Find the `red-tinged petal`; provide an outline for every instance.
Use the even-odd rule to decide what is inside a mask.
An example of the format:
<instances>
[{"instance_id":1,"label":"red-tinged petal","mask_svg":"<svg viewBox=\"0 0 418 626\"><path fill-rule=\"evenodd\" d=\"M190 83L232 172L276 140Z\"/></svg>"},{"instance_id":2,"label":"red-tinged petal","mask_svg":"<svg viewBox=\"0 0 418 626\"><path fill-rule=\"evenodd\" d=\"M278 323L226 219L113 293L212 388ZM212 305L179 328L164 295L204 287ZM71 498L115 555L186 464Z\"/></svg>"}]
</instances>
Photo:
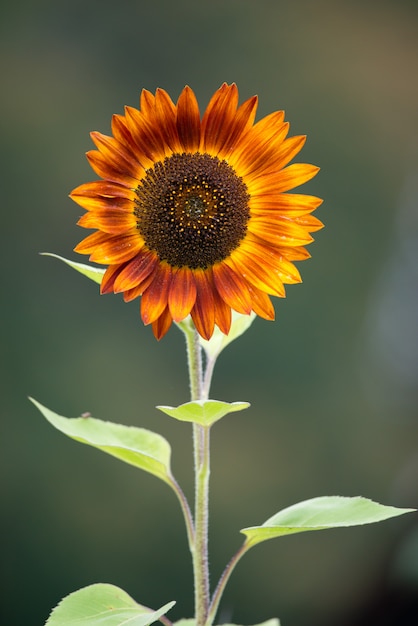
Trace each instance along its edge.
<instances>
[{"instance_id":1,"label":"red-tinged petal","mask_svg":"<svg viewBox=\"0 0 418 626\"><path fill-rule=\"evenodd\" d=\"M225 301L221 297L215 287L213 293L215 312L215 323L218 327L225 335L229 334L232 318L231 311L231 307L227 305Z\"/></svg>"},{"instance_id":2,"label":"red-tinged petal","mask_svg":"<svg viewBox=\"0 0 418 626\"><path fill-rule=\"evenodd\" d=\"M112 238L110 234L105 233L97 232L89 235L80 242L74 249L75 252L82 254L91 254L95 250L96 246L100 246L108 241Z\"/></svg>"},{"instance_id":3,"label":"red-tinged petal","mask_svg":"<svg viewBox=\"0 0 418 626\"><path fill-rule=\"evenodd\" d=\"M156 270L154 270L136 286L123 292L123 298L126 303L142 295L151 284L153 281Z\"/></svg>"},{"instance_id":4,"label":"red-tinged petal","mask_svg":"<svg viewBox=\"0 0 418 626\"><path fill-rule=\"evenodd\" d=\"M162 135L166 144L170 147L173 152L182 152L183 148L179 139L176 123L176 108L171 99L165 91L157 88L155 102L155 107L157 118L157 124L162 130Z\"/></svg>"},{"instance_id":5,"label":"red-tinged petal","mask_svg":"<svg viewBox=\"0 0 418 626\"><path fill-rule=\"evenodd\" d=\"M320 168L309 164L296 163L289 166L279 172L271 181L271 187L270 191L276 193L281 193L297 187L312 179L318 172ZM262 177L253 182L258 191L263 185Z\"/></svg>"},{"instance_id":6,"label":"red-tinged petal","mask_svg":"<svg viewBox=\"0 0 418 626\"><path fill-rule=\"evenodd\" d=\"M122 197L113 197L78 195L71 194L71 198L78 204L88 211L101 210L116 210L121 214L125 212L133 214L134 205L132 201Z\"/></svg>"},{"instance_id":7,"label":"red-tinged petal","mask_svg":"<svg viewBox=\"0 0 418 626\"><path fill-rule=\"evenodd\" d=\"M115 166L109 162L103 154L96 150L90 150L86 155L90 165L97 175L100 176L110 182L117 183L124 185L130 189L135 189L138 184L138 179L132 176L132 175L120 168L120 166Z\"/></svg>"},{"instance_id":8,"label":"red-tinged petal","mask_svg":"<svg viewBox=\"0 0 418 626\"><path fill-rule=\"evenodd\" d=\"M221 147L219 153L219 158L227 158L233 150L240 139L253 124L257 108L258 98L254 96L243 103L238 109L235 115L235 118L231 124L229 135L225 137L225 141Z\"/></svg>"},{"instance_id":9,"label":"red-tinged petal","mask_svg":"<svg viewBox=\"0 0 418 626\"><path fill-rule=\"evenodd\" d=\"M155 97L152 93L145 89L143 89L140 96L140 109L143 114L147 117L154 117L155 111Z\"/></svg>"},{"instance_id":10,"label":"red-tinged petal","mask_svg":"<svg viewBox=\"0 0 418 626\"><path fill-rule=\"evenodd\" d=\"M314 240L303 227L299 226L292 221L284 218L278 218L270 221L253 217L251 220L248 227L251 232L267 242L282 246L298 246L308 244Z\"/></svg>"},{"instance_id":11,"label":"red-tinged petal","mask_svg":"<svg viewBox=\"0 0 418 626\"><path fill-rule=\"evenodd\" d=\"M159 317L157 320L152 323L152 327L153 333L157 340L160 340L167 332L171 326L173 320L169 311L168 306Z\"/></svg>"},{"instance_id":12,"label":"red-tinged petal","mask_svg":"<svg viewBox=\"0 0 418 626\"><path fill-rule=\"evenodd\" d=\"M150 324L158 319L163 312L167 305L168 296L171 282L172 269L167 263L161 263L156 269L151 283L148 288L144 291L141 301L141 316L145 325Z\"/></svg>"},{"instance_id":13,"label":"red-tinged petal","mask_svg":"<svg viewBox=\"0 0 418 626\"><path fill-rule=\"evenodd\" d=\"M155 162L164 158L166 154L167 147L165 145L158 128L150 122L140 111L128 106L125 109L127 124L140 154L139 159L147 169L153 166Z\"/></svg>"},{"instance_id":14,"label":"red-tinged petal","mask_svg":"<svg viewBox=\"0 0 418 626\"><path fill-rule=\"evenodd\" d=\"M301 276L297 268L288 259L282 258L279 269L279 275L283 283L290 284L296 284L302 282Z\"/></svg>"},{"instance_id":15,"label":"red-tinged petal","mask_svg":"<svg viewBox=\"0 0 418 626\"><path fill-rule=\"evenodd\" d=\"M200 115L198 103L195 95L193 91L190 87L186 86L180 94L177 104L177 116L176 121L179 138L185 152L194 152L198 150L200 141Z\"/></svg>"},{"instance_id":16,"label":"red-tinged petal","mask_svg":"<svg viewBox=\"0 0 418 626\"><path fill-rule=\"evenodd\" d=\"M253 126L248 128L246 133L242 136L239 142L237 143L236 148L231 156L232 162L235 163L250 150L253 156L257 154L258 149L270 143L274 140L279 144L284 138L288 130L289 124L284 121L284 111L276 111L263 118Z\"/></svg>"},{"instance_id":17,"label":"red-tinged petal","mask_svg":"<svg viewBox=\"0 0 418 626\"><path fill-rule=\"evenodd\" d=\"M131 133L127 125L126 119L123 115L114 114L112 117L111 127L113 137L130 152L136 155L135 144Z\"/></svg>"},{"instance_id":18,"label":"red-tinged petal","mask_svg":"<svg viewBox=\"0 0 418 626\"><path fill-rule=\"evenodd\" d=\"M252 133L248 133L245 140L241 142L233 161L235 167L250 184L262 174L268 172L272 169L276 172L281 169L281 164L277 157L284 140L288 132L289 127L288 123L283 123L273 138L267 134L257 140L249 141Z\"/></svg>"},{"instance_id":19,"label":"red-tinged petal","mask_svg":"<svg viewBox=\"0 0 418 626\"><path fill-rule=\"evenodd\" d=\"M295 223L303 227L310 232L314 232L323 228L324 224L320 220L315 217L311 215L307 215L303 216L299 216L294 219Z\"/></svg>"},{"instance_id":20,"label":"red-tinged petal","mask_svg":"<svg viewBox=\"0 0 418 626\"><path fill-rule=\"evenodd\" d=\"M137 158L121 143L112 137L109 137L98 132L93 132L90 134L93 141L101 154L106 158L107 162L113 165L115 169L119 169L120 171L125 173L129 176L136 179L142 178L145 172L143 166L139 163Z\"/></svg>"},{"instance_id":21,"label":"red-tinged petal","mask_svg":"<svg viewBox=\"0 0 418 626\"><path fill-rule=\"evenodd\" d=\"M105 294L113 292L114 284L115 280L120 272L121 272L124 266L118 264L116 265L109 265L104 274L101 282L100 289L100 294Z\"/></svg>"},{"instance_id":22,"label":"red-tinged petal","mask_svg":"<svg viewBox=\"0 0 418 626\"><path fill-rule=\"evenodd\" d=\"M192 270L186 266L181 268L174 268L168 299L168 304L171 316L175 322L179 322L189 315L196 301L197 289Z\"/></svg>"},{"instance_id":23,"label":"red-tinged petal","mask_svg":"<svg viewBox=\"0 0 418 626\"><path fill-rule=\"evenodd\" d=\"M201 269L197 269L193 271L197 290L196 302L191 312L191 316L198 333L205 339L209 340L213 333L215 321L215 309L213 293L213 287L205 270Z\"/></svg>"},{"instance_id":24,"label":"red-tinged petal","mask_svg":"<svg viewBox=\"0 0 418 626\"><path fill-rule=\"evenodd\" d=\"M211 99L202 119L201 150L210 154L216 156L230 133L236 112L238 101L238 91L235 84L229 85L223 84Z\"/></svg>"},{"instance_id":25,"label":"red-tinged petal","mask_svg":"<svg viewBox=\"0 0 418 626\"><path fill-rule=\"evenodd\" d=\"M112 265L128 261L138 253L144 245L143 241L136 232L128 234L112 236L106 235L108 239L99 244L94 245L94 249L90 255L90 260L99 263Z\"/></svg>"},{"instance_id":26,"label":"red-tinged petal","mask_svg":"<svg viewBox=\"0 0 418 626\"><path fill-rule=\"evenodd\" d=\"M118 209L96 209L85 214L78 220L77 224L85 228L96 228L106 233L113 234L115 235L124 233L135 228L136 223L135 216L131 213L126 212Z\"/></svg>"},{"instance_id":27,"label":"red-tinged petal","mask_svg":"<svg viewBox=\"0 0 418 626\"><path fill-rule=\"evenodd\" d=\"M138 286L140 284L154 271L159 263L159 260L155 253L151 251L143 249L138 255L125 265L115 281L114 288L115 293L123 292Z\"/></svg>"},{"instance_id":28,"label":"red-tinged petal","mask_svg":"<svg viewBox=\"0 0 418 626\"><path fill-rule=\"evenodd\" d=\"M239 313L248 314L251 312L251 299L245 279L240 276L223 262L221 262L213 266L214 281L218 292L223 300L233 309Z\"/></svg>"},{"instance_id":29,"label":"red-tinged petal","mask_svg":"<svg viewBox=\"0 0 418 626\"><path fill-rule=\"evenodd\" d=\"M251 286L249 287L252 300L252 310L260 317L267 320L271 321L275 319L275 313L274 308L270 299L268 295L255 287Z\"/></svg>"},{"instance_id":30,"label":"red-tinged petal","mask_svg":"<svg viewBox=\"0 0 418 626\"><path fill-rule=\"evenodd\" d=\"M88 198L93 200L105 198L109 199L112 198L121 203L125 200L134 200L135 196L135 191L125 186L103 180L97 180L92 182L83 184L75 188L70 194L70 196L74 201L79 202L79 198Z\"/></svg>"},{"instance_id":31,"label":"red-tinged petal","mask_svg":"<svg viewBox=\"0 0 418 626\"><path fill-rule=\"evenodd\" d=\"M278 263L273 264L269 259L246 254L238 250L230 257L224 261L236 274L239 273L248 282L255 287L278 297L285 297L285 292L284 287L278 272Z\"/></svg>"},{"instance_id":32,"label":"red-tinged petal","mask_svg":"<svg viewBox=\"0 0 418 626\"><path fill-rule=\"evenodd\" d=\"M254 194L251 198L250 204L251 208L251 213L269 218L271 212L276 212L285 216L296 217L312 212L322 203L322 199L310 195L282 193L283 194Z\"/></svg>"},{"instance_id":33,"label":"red-tinged petal","mask_svg":"<svg viewBox=\"0 0 418 626\"><path fill-rule=\"evenodd\" d=\"M310 253L303 247L294 247L292 248L287 248L284 250L284 254L288 260L293 261L298 261L305 260L311 258Z\"/></svg>"}]
</instances>

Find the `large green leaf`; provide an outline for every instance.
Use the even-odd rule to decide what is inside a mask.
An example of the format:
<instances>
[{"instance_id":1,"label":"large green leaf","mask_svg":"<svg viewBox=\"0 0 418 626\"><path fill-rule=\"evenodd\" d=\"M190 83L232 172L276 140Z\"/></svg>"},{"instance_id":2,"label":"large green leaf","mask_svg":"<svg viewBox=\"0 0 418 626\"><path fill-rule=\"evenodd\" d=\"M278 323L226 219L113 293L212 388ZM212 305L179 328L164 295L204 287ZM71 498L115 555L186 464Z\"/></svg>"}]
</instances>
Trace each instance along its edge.
<instances>
[{"instance_id":1,"label":"large green leaf","mask_svg":"<svg viewBox=\"0 0 418 626\"><path fill-rule=\"evenodd\" d=\"M104 421L90 417L67 418L59 415L50 410L35 400L30 398L35 405L49 422L60 431L75 440L99 449L129 464L155 475L172 486L172 477L170 467L171 448L168 442L160 435L148 430Z\"/></svg>"},{"instance_id":2,"label":"large green leaf","mask_svg":"<svg viewBox=\"0 0 418 626\"><path fill-rule=\"evenodd\" d=\"M382 505L362 497L350 497L332 496L330 497L318 497L298 503L279 512L260 526L250 527L240 530L247 537L246 543L249 547L266 540L290 534L308 531L367 524L381 521L413 511L416 509L405 509Z\"/></svg>"},{"instance_id":3,"label":"large green leaf","mask_svg":"<svg viewBox=\"0 0 418 626\"><path fill-rule=\"evenodd\" d=\"M81 263L73 261L52 253L40 253L60 260L96 283L101 284L103 276L106 270L105 268L96 267Z\"/></svg>"},{"instance_id":4,"label":"large green leaf","mask_svg":"<svg viewBox=\"0 0 418 626\"><path fill-rule=\"evenodd\" d=\"M229 413L244 410L251 405L247 402L239 402L229 403L213 400L208 400L204 401L194 401L185 403L177 407L163 406L155 407L170 416L178 420L196 423L205 426L210 426L217 421Z\"/></svg>"},{"instance_id":5,"label":"large green leaf","mask_svg":"<svg viewBox=\"0 0 418 626\"><path fill-rule=\"evenodd\" d=\"M64 598L53 610L45 626L147 626L155 622L172 608L175 602L170 602L156 611L138 604L124 591L114 585L99 583L84 588L72 593Z\"/></svg>"}]
</instances>

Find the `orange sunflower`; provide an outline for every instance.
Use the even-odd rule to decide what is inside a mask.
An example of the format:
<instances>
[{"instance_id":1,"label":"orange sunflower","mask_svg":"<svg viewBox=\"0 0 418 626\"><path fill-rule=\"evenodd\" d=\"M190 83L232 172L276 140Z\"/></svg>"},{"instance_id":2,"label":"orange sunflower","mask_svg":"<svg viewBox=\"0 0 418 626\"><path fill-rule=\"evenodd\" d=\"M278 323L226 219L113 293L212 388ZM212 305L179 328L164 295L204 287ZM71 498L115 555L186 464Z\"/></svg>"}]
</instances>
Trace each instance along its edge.
<instances>
[{"instance_id":1,"label":"orange sunflower","mask_svg":"<svg viewBox=\"0 0 418 626\"><path fill-rule=\"evenodd\" d=\"M310 257L304 246L313 240L310 233L322 227L321 222L310 214L321 204L321 199L308 195L285 193L312 178L320 168L307 164L288 164L301 149L305 141L304 135L287 138L289 126L282 111L277 111L254 123L257 101L256 95L239 106L237 86L224 84L214 93L201 119L195 93L186 85L175 105L164 90L158 88L155 95L144 89L140 97L140 109L125 107L125 115L113 115L112 138L95 131L91 135L97 149L86 153L92 168L103 179L78 186L71 194L72 199L88 211L77 222L82 227L96 230L77 245L75 252L90 255L90 260L108 266L101 285L101 293L122 293L126 302L141 296L141 316L144 324L151 324L156 339L163 337L174 321L179 323L190 314L198 333L205 339L211 338L216 324L223 333L229 334L232 309L242 314L254 313L268 320L274 319L274 309L269 296L285 297L284 284L301 282L300 274L292 262Z\"/></svg>"}]
</instances>

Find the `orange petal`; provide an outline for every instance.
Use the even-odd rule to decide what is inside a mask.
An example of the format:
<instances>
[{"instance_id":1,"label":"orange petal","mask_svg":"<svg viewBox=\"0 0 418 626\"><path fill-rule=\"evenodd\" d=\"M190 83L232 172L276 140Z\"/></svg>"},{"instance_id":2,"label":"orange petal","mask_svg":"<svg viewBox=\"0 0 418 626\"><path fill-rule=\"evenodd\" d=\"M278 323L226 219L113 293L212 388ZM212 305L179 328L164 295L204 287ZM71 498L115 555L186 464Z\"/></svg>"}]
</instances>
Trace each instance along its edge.
<instances>
[{"instance_id":1,"label":"orange petal","mask_svg":"<svg viewBox=\"0 0 418 626\"><path fill-rule=\"evenodd\" d=\"M155 253L148 250L141 250L141 252L128 262L120 273L115 281L114 288L115 293L124 292L137 286L147 278L156 267L159 262L157 255Z\"/></svg>"},{"instance_id":2,"label":"orange petal","mask_svg":"<svg viewBox=\"0 0 418 626\"><path fill-rule=\"evenodd\" d=\"M91 235L76 246L75 251L84 254L90 253L90 260L104 264L119 264L129 260L138 253L144 244L143 240L138 236L137 232L124 235L110 235L106 233L98 232Z\"/></svg>"},{"instance_id":3,"label":"orange petal","mask_svg":"<svg viewBox=\"0 0 418 626\"><path fill-rule=\"evenodd\" d=\"M128 127L137 146L141 153L139 158L140 162L146 164L147 168L152 167L156 161L163 159L166 154L166 148L158 128L155 124L151 124L149 120L139 110L126 106L125 113Z\"/></svg>"},{"instance_id":4,"label":"orange petal","mask_svg":"<svg viewBox=\"0 0 418 626\"><path fill-rule=\"evenodd\" d=\"M153 116L155 112L155 97L149 90L143 89L140 96L140 110L146 117Z\"/></svg>"},{"instance_id":5,"label":"orange petal","mask_svg":"<svg viewBox=\"0 0 418 626\"><path fill-rule=\"evenodd\" d=\"M133 214L134 205L132 201L124 197L111 197L83 195L77 195L72 192L69 196L79 205L89 211L97 209L102 210L116 210L121 214L125 212Z\"/></svg>"},{"instance_id":6,"label":"orange petal","mask_svg":"<svg viewBox=\"0 0 418 626\"><path fill-rule=\"evenodd\" d=\"M157 118L156 122L166 143L170 147L173 152L182 152L182 146L179 139L176 123L176 108L166 91L162 89L157 89L155 99L155 109Z\"/></svg>"},{"instance_id":7,"label":"orange petal","mask_svg":"<svg viewBox=\"0 0 418 626\"><path fill-rule=\"evenodd\" d=\"M311 215L307 215L303 216L295 217L294 221L299 225L305 228L310 232L313 232L322 229L324 225L320 220L315 217Z\"/></svg>"},{"instance_id":8,"label":"orange petal","mask_svg":"<svg viewBox=\"0 0 418 626\"><path fill-rule=\"evenodd\" d=\"M171 282L171 267L166 263L162 263L160 262L155 271L152 282L144 292L141 299L141 316L145 326L157 320L163 312L167 305L168 296Z\"/></svg>"},{"instance_id":9,"label":"orange petal","mask_svg":"<svg viewBox=\"0 0 418 626\"><path fill-rule=\"evenodd\" d=\"M135 192L126 186L114 183L104 180L96 180L96 181L85 183L75 188L70 194L70 196L74 201L79 202L79 199L88 198L92 200L97 199L110 199L111 198L122 203L125 200L133 200L135 197Z\"/></svg>"},{"instance_id":10,"label":"orange petal","mask_svg":"<svg viewBox=\"0 0 418 626\"><path fill-rule=\"evenodd\" d=\"M268 172L272 167L276 171L280 170L280 164L277 163L277 156L289 129L289 123L282 123L274 136L268 133L258 137L252 137L255 127L249 131L237 150L231 157L231 162L241 176L249 178L251 181L262 173Z\"/></svg>"},{"instance_id":11,"label":"orange petal","mask_svg":"<svg viewBox=\"0 0 418 626\"><path fill-rule=\"evenodd\" d=\"M215 321L215 312L213 290L213 286L210 281L208 271L201 269L197 269L193 271L197 289L196 302L191 312L191 316L197 331L203 338L209 340L213 333Z\"/></svg>"},{"instance_id":12,"label":"orange petal","mask_svg":"<svg viewBox=\"0 0 418 626\"><path fill-rule=\"evenodd\" d=\"M231 309L221 297L215 287L213 292L215 311L215 323L224 334L228 335L230 330L232 318Z\"/></svg>"},{"instance_id":13,"label":"orange petal","mask_svg":"<svg viewBox=\"0 0 418 626\"><path fill-rule=\"evenodd\" d=\"M159 340L166 334L170 327L173 321L170 313L168 307L166 308L157 320L152 323L152 327L153 333L157 340Z\"/></svg>"},{"instance_id":14,"label":"orange petal","mask_svg":"<svg viewBox=\"0 0 418 626\"><path fill-rule=\"evenodd\" d=\"M123 292L123 298L126 303L142 295L145 291L152 283L154 277L155 271L153 271L137 285L133 288L127 290Z\"/></svg>"},{"instance_id":15,"label":"orange petal","mask_svg":"<svg viewBox=\"0 0 418 626\"><path fill-rule=\"evenodd\" d=\"M238 91L235 84L228 85L225 82L212 97L203 116L201 128L202 132L201 139L201 149L214 156L216 156L230 133L236 112L238 101Z\"/></svg>"},{"instance_id":16,"label":"orange petal","mask_svg":"<svg viewBox=\"0 0 418 626\"><path fill-rule=\"evenodd\" d=\"M222 158L227 158L235 146L237 142L253 124L257 108L257 104L258 100L257 96L254 96L243 103L238 109L235 115L235 119L232 122L229 134L226 138L219 152L219 156Z\"/></svg>"},{"instance_id":17,"label":"orange petal","mask_svg":"<svg viewBox=\"0 0 418 626\"><path fill-rule=\"evenodd\" d=\"M177 104L177 117L176 121L179 138L182 144L184 151L189 152L194 152L198 150L200 141L200 115L198 103L195 95L193 91L190 87L186 86L180 94Z\"/></svg>"},{"instance_id":18,"label":"orange petal","mask_svg":"<svg viewBox=\"0 0 418 626\"><path fill-rule=\"evenodd\" d=\"M106 270L103 276L100 287L100 293L103 294L113 292L113 288L115 280L120 272L124 266L119 264L114 265L110 265Z\"/></svg>"},{"instance_id":19,"label":"orange petal","mask_svg":"<svg viewBox=\"0 0 418 626\"><path fill-rule=\"evenodd\" d=\"M80 242L74 249L75 252L82 254L91 254L95 250L97 246L100 246L104 243L108 242L112 237L106 233L96 232L89 235Z\"/></svg>"},{"instance_id":20,"label":"orange petal","mask_svg":"<svg viewBox=\"0 0 418 626\"><path fill-rule=\"evenodd\" d=\"M123 172L136 179L141 178L145 174L144 169L130 150L128 150L125 146L115 139L98 132L91 132L90 135L98 150L113 167Z\"/></svg>"},{"instance_id":21,"label":"orange petal","mask_svg":"<svg viewBox=\"0 0 418 626\"><path fill-rule=\"evenodd\" d=\"M233 255L224 261L232 270L241 275L254 286L263 291L278 297L284 297L285 293L284 287L279 275L277 266L278 262L274 263L268 259L268 257L263 258L258 256L246 254L237 250Z\"/></svg>"},{"instance_id":22,"label":"orange petal","mask_svg":"<svg viewBox=\"0 0 418 626\"><path fill-rule=\"evenodd\" d=\"M96 209L95 211L91 211L82 216L78 221L77 224L85 228L96 228L106 233L117 235L135 228L136 223L135 216L131 213L126 212L118 209Z\"/></svg>"},{"instance_id":23,"label":"orange petal","mask_svg":"<svg viewBox=\"0 0 418 626\"><path fill-rule=\"evenodd\" d=\"M264 193L260 194L253 194L250 201L250 207L253 214L268 216L272 210L287 216L294 217L307 214L315 210L322 203L322 199L310 195L302 194L293 194L287 193L273 194Z\"/></svg>"},{"instance_id":24,"label":"orange petal","mask_svg":"<svg viewBox=\"0 0 418 626\"><path fill-rule=\"evenodd\" d=\"M274 179L272 177L271 184L270 193L281 193L297 187L312 179L318 172L320 168L313 165L301 163L297 163L289 166L277 173ZM261 187L266 186L261 177L253 182Z\"/></svg>"},{"instance_id":25,"label":"orange petal","mask_svg":"<svg viewBox=\"0 0 418 626\"><path fill-rule=\"evenodd\" d=\"M252 300L252 309L256 314L264 319L271 321L275 319L275 313L273 305L268 295L262 291L257 289L256 287L251 286L249 287Z\"/></svg>"},{"instance_id":26,"label":"orange petal","mask_svg":"<svg viewBox=\"0 0 418 626\"><path fill-rule=\"evenodd\" d=\"M86 155L91 167L97 175L107 180L107 181L120 184L131 189L135 189L138 184L138 179L125 171L121 171L120 166L115 166L107 160L105 156L96 150L90 150Z\"/></svg>"},{"instance_id":27,"label":"orange petal","mask_svg":"<svg viewBox=\"0 0 418 626\"><path fill-rule=\"evenodd\" d=\"M302 227L296 224L292 220L278 217L273 220L261 219L257 217L252 217L248 224L248 230L264 240L277 245L284 246L294 246L305 245L313 241L312 236Z\"/></svg>"},{"instance_id":28,"label":"orange petal","mask_svg":"<svg viewBox=\"0 0 418 626\"><path fill-rule=\"evenodd\" d=\"M287 248L283 250L283 252L287 259L291 261L302 260L310 259L311 255L304 247L293 247L291 248Z\"/></svg>"},{"instance_id":29,"label":"orange petal","mask_svg":"<svg viewBox=\"0 0 418 626\"><path fill-rule=\"evenodd\" d=\"M196 301L197 290L195 281L193 275L193 271L187 267L183 267L174 269L168 299L168 304L171 316L175 322L179 322L189 315Z\"/></svg>"},{"instance_id":30,"label":"orange petal","mask_svg":"<svg viewBox=\"0 0 418 626\"><path fill-rule=\"evenodd\" d=\"M213 275L216 288L221 297L231 308L240 313L248 315L251 311L251 299L245 279L241 276L233 271L229 266L222 262L213 266Z\"/></svg>"}]
</instances>

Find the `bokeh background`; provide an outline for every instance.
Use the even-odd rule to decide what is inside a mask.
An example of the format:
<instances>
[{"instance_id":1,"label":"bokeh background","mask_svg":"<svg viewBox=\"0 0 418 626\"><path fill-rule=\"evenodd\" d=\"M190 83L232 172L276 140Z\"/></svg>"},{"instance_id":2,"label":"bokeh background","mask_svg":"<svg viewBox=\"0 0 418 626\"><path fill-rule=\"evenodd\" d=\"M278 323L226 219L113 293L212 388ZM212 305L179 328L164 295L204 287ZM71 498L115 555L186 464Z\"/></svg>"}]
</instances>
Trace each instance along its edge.
<instances>
[{"instance_id":1,"label":"bokeh background","mask_svg":"<svg viewBox=\"0 0 418 626\"><path fill-rule=\"evenodd\" d=\"M70 440L52 429L26 399L29 394L63 415L75 416L89 410L95 417L149 428L164 435L172 444L174 473L191 497L191 429L155 411L155 404L177 404L188 400L183 339L175 328L158 344L139 320L137 301L126 306L120 297L99 297L96 286L57 261L37 254L46 250L76 259L72 248L86 233L74 225L82 211L66 197L74 186L95 178L83 155L91 146L89 130L109 132L111 113L122 113L124 104L137 106L140 89L163 87L176 99L185 83L192 85L203 107L222 81L237 82L242 100L258 92L260 116L284 107L293 134L309 134L302 160L321 165L321 174L303 189L326 198L317 214L327 225L310 248L312 259L300 265L305 284L288 287L288 299L276 301L277 323L256 321L249 332L222 355L214 379L212 398L251 401L252 409L227 417L214 428L210 549L213 582L241 542L238 528L260 523L284 506L318 495L361 495L396 506L418 506L418 6L415 0L256 0L61 1L3 0L0 7L2 229L1 382L1 565L3 572L0 623L5 626L41 625L62 596L99 580L121 586L140 602L155 607L176 598L172 619L192 615L191 568L180 511L171 491L160 481ZM409 516L375 526L294 536L256 547L239 565L225 594L219 621L252 624L277 615L285 626L336 626L368 624L417 624L418 534L416 518Z\"/></svg>"}]
</instances>

